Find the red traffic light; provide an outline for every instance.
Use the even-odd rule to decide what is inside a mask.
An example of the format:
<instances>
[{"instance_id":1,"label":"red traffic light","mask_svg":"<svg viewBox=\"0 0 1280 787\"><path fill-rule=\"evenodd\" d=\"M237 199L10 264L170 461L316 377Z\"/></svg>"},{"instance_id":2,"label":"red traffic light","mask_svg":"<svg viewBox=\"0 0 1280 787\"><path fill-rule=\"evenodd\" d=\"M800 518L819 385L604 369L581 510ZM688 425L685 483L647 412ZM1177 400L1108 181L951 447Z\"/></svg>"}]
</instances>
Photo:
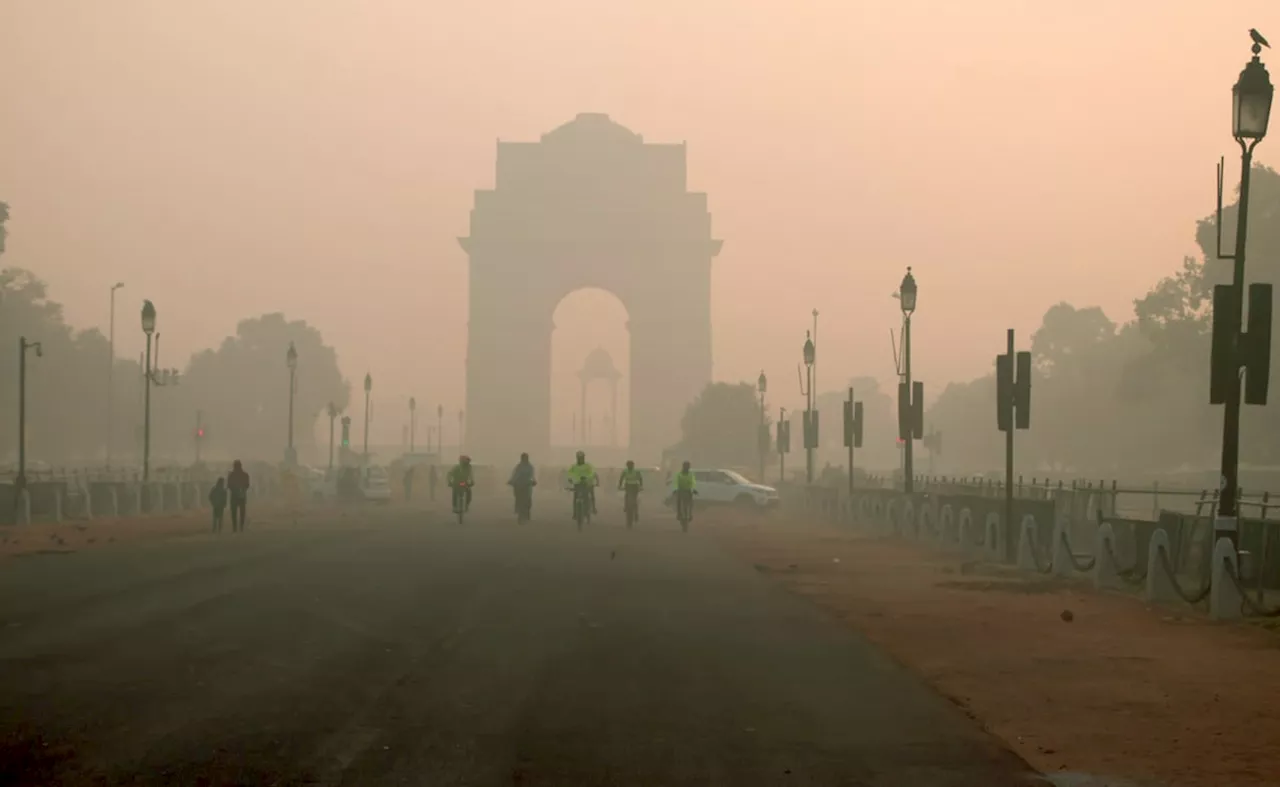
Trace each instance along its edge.
<instances>
[{"instance_id":1,"label":"red traffic light","mask_svg":"<svg viewBox=\"0 0 1280 787\"><path fill-rule=\"evenodd\" d=\"M197 431L196 436L201 438L203 437L205 433L203 428L198 428Z\"/></svg>"}]
</instances>

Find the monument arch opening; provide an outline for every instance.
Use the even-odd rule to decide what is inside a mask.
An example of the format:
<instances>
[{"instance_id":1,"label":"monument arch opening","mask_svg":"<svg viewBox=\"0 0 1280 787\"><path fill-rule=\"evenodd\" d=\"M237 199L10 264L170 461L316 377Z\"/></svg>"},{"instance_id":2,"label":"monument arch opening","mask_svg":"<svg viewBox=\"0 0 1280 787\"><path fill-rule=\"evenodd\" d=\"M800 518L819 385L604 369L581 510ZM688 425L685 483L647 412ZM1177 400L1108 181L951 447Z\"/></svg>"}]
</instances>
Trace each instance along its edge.
<instances>
[{"instance_id":1,"label":"monument arch opening","mask_svg":"<svg viewBox=\"0 0 1280 787\"><path fill-rule=\"evenodd\" d=\"M554 450L551 460L558 461L570 457L576 448L604 449L591 451L601 461L613 461L629 443L628 405L624 391L630 376L630 340L626 307L615 295L597 288L583 288L566 295L554 309L551 348L551 444Z\"/></svg>"},{"instance_id":2,"label":"monument arch opening","mask_svg":"<svg viewBox=\"0 0 1280 787\"><path fill-rule=\"evenodd\" d=\"M712 238L706 195L687 191L685 144L652 144L602 114L582 114L534 142L498 142L495 188L476 191L469 236L458 239L469 258L469 315L467 361L467 450L481 462L502 462L521 450L546 454L551 445L551 338L554 309L568 293L590 286L614 293L626 308L631 352L623 396L629 405L630 452L638 462L658 462L664 448L680 440L679 423L685 407L711 380L710 271L722 242Z\"/></svg>"}]
</instances>

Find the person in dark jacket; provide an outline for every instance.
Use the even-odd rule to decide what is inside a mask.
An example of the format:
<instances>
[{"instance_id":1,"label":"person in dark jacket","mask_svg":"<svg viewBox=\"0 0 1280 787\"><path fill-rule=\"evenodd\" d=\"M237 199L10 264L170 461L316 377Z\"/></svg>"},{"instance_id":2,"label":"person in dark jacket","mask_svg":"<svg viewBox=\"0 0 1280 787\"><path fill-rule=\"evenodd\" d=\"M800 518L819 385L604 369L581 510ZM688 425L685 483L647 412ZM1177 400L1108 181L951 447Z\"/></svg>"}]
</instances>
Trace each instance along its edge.
<instances>
[{"instance_id":1,"label":"person in dark jacket","mask_svg":"<svg viewBox=\"0 0 1280 787\"><path fill-rule=\"evenodd\" d=\"M228 495L228 491L225 484L225 479L219 477L209 494L209 500L212 510L212 528L215 533L221 532L224 512L227 504Z\"/></svg>"},{"instance_id":2,"label":"person in dark jacket","mask_svg":"<svg viewBox=\"0 0 1280 787\"><path fill-rule=\"evenodd\" d=\"M234 460L232 471L228 475L226 485L229 491L233 532L243 532L245 528L245 523L247 500L247 495L250 485L250 478L248 473L244 471L240 460Z\"/></svg>"}]
</instances>

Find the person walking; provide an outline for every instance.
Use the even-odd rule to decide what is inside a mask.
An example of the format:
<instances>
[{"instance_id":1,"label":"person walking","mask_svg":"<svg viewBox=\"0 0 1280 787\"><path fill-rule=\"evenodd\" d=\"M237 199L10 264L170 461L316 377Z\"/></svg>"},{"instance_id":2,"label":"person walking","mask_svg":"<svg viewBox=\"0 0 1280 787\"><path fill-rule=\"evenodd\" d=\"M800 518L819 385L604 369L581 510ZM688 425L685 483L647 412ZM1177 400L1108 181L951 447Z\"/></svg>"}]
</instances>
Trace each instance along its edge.
<instances>
[{"instance_id":1,"label":"person walking","mask_svg":"<svg viewBox=\"0 0 1280 787\"><path fill-rule=\"evenodd\" d=\"M250 485L250 478L248 473L244 471L240 460L234 460L233 469L228 475L226 484L229 492L233 532L244 532L245 526L247 499L247 495Z\"/></svg>"},{"instance_id":2,"label":"person walking","mask_svg":"<svg viewBox=\"0 0 1280 787\"><path fill-rule=\"evenodd\" d=\"M219 534L222 530L223 514L227 504L228 492L224 478L219 477L208 495L212 511L212 531Z\"/></svg>"}]
</instances>

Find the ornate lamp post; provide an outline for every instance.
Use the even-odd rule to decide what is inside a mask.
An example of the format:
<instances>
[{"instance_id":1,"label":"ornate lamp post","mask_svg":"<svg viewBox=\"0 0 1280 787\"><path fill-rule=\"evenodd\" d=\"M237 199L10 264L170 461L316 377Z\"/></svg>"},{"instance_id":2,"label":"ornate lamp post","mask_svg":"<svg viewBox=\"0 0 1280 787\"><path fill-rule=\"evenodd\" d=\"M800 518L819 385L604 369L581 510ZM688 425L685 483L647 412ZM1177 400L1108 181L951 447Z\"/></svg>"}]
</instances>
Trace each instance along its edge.
<instances>
[{"instance_id":1,"label":"ornate lamp post","mask_svg":"<svg viewBox=\"0 0 1280 787\"><path fill-rule=\"evenodd\" d=\"M367 465L368 457L369 432L370 414L370 397L372 386L372 381L371 374L367 373L364 382L365 402L364 425L363 450L364 461Z\"/></svg>"},{"instance_id":2,"label":"ornate lamp post","mask_svg":"<svg viewBox=\"0 0 1280 787\"><path fill-rule=\"evenodd\" d=\"M150 394L152 382L151 364L152 360L152 342L156 324L156 310L151 300L145 300L141 312L141 326L146 338L145 366L144 371L144 435L143 458L143 481L149 480L150 439Z\"/></svg>"},{"instance_id":3,"label":"ornate lamp post","mask_svg":"<svg viewBox=\"0 0 1280 787\"><path fill-rule=\"evenodd\" d=\"M817 429L813 410L814 406L813 378L816 359L816 348L810 333L806 331L806 340L802 349L803 361L807 371L807 383L801 392L806 398L806 410L804 415L803 436L806 453L806 482L812 485L814 478L814 445Z\"/></svg>"},{"instance_id":4,"label":"ornate lamp post","mask_svg":"<svg viewBox=\"0 0 1280 787\"><path fill-rule=\"evenodd\" d=\"M328 470L332 472L334 460L334 444L335 422L338 415L338 410L333 402L329 402L327 408L328 416L330 420L329 441L329 451Z\"/></svg>"},{"instance_id":5,"label":"ornate lamp post","mask_svg":"<svg viewBox=\"0 0 1280 787\"><path fill-rule=\"evenodd\" d=\"M289 373L288 441L285 459L287 465L291 467L296 466L297 462L296 450L294 444L294 409L296 390L296 374L298 355L294 344L291 340L286 353L286 361Z\"/></svg>"},{"instance_id":6,"label":"ornate lamp post","mask_svg":"<svg viewBox=\"0 0 1280 787\"><path fill-rule=\"evenodd\" d=\"M1214 348L1211 375L1211 403L1225 403L1222 446L1220 490L1214 537L1227 537L1238 544L1239 439L1242 389L1240 370L1245 367L1250 386L1243 392L1250 403L1265 404L1268 358L1250 356L1270 355L1270 285L1255 284L1250 287L1249 332L1242 333L1242 308L1244 300L1247 227L1253 149L1267 134L1274 89L1259 56L1266 39L1252 29L1252 55L1232 89L1232 134L1242 150L1235 251L1232 255L1217 254L1219 258L1234 261L1232 285L1215 288L1214 307ZM1219 182L1218 240L1221 244L1221 164Z\"/></svg>"},{"instance_id":7,"label":"ornate lamp post","mask_svg":"<svg viewBox=\"0 0 1280 787\"><path fill-rule=\"evenodd\" d=\"M900 286L899 297L903 318L903 375L905 387L905 402L908 408L908 412L913 414L917 403L912 402L911 341L911 318L916 308L918 287L909 266ZM904 492L909 494L913 492L913 467L914 415L909 415L906 422L911 425L905 438L903 456ZM904 396L899 396L899 407L904 404Z\"/></svg>"},{"instance_id":8,"label":"ornate lamp post","mask_svg":"<svg viewBox=\"0 0 1280 787\"><path fill-rule=\"evenodd\" d=\"M767 389L767 377L762 369L757 381L757 389L760 399L760 425L758 439L758 444L760 456L760 483L764 483L765 477L766 454L769 447L765 411L765 396Z\"/></svg>"},{"instance_id":9,"label":"ornate lamp post","mask_svg":"<svg viewBox=\"0 0 1280 787\"><path fill-rule=\"evenodd\" d=\"M23 335L19 337L19 397L18 462L17 475L15 483L16 491L20 494L26 487L25 464L26 375L26 351L33 349L39 358L43 355L41 342L28 342Z\"/></svg>"},{"instance_id":10,"label":"ornate lamp post","mask_svg":"<svg viewBox=\"0 0 1280 787\"><path fill-rule=\"evenodd\" d=\"M410 397L409 402L410 421L409 430L409 453L415 453L416 439L416 397Z\"/></svg>"}]
</instances>

